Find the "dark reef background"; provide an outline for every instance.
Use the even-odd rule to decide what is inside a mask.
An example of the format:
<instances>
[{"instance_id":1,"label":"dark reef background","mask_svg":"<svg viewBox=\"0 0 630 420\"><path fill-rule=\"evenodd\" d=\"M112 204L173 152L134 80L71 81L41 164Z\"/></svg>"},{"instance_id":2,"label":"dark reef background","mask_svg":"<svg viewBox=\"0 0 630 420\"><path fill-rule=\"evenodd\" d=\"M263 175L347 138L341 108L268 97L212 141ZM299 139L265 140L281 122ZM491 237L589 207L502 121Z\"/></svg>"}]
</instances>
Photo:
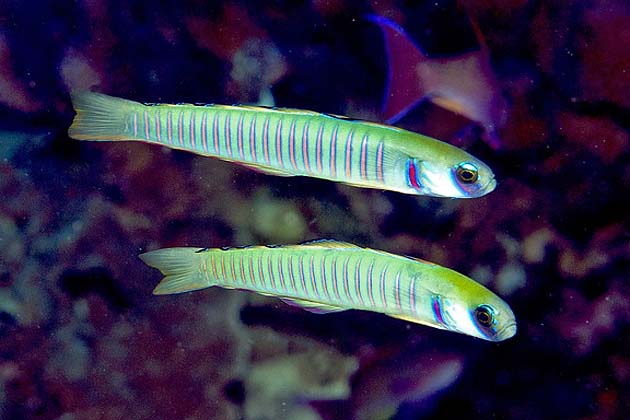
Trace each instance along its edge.
<instances>
[{"instance_id":1,"label":"dark reef background","mask_svg":"<svg viewBox=\"0 0 630 420\"><path fill-rule=\"evenodd\" d=\"M630 408L630 149L630 3L620 0L567 1L479 0L417 2L398 0L225 1L1 0L0 5L0 419L38 419L205 418L228 419L412 419L427 418L592 419L627 418ZM493 193L476 200L433 199L351 187L320 180L266 176L232 164L143 144L77 142L66 137L73 114L68 92L73 88L86 88L145 102L267 102L379 121L388 70L381 31L364 17L372 12L396 20L433 56L453 56L478 47L470 22L477 24L491 53L492 66L510 106L499 149L491 149L467 120L425 102L397 124L460 145L493 167L500 183ZM160 276L136 257L145 250L169 246L223 246L298 242L318 238L331 238L427 259L468 274L503 296L513 308L520 328L515 338L496 344L359 311L319 316L250 293L213 289L177 296L156 297L150 294Z\"/></svg>"}]
</instances>

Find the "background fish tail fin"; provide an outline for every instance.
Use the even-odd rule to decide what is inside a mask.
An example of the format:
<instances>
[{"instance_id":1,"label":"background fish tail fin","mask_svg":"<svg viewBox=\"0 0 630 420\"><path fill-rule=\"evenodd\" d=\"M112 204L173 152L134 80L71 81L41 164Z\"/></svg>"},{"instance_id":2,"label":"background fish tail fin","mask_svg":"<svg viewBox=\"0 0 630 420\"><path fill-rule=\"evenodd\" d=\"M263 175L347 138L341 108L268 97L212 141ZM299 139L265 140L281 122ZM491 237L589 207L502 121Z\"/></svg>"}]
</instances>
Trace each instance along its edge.
<instances>
[{"instance_id":1,"label":"background fish tail fin","mask_svg":"<svg viewBox=\"0 0 630 420\"><path fill-rule=\"evenodd\" d=\"M125 136L126 120L127 111L131 108L135 108L139 104L135 102L98 93L87 91L77 91L71 93L72 102L76 113L75 117L68 131L68 135L72 138L79 140L93 140L100 141L123 140L130 140L129 136Z\"/></svg>"},{"instance_id":2,"label":"background fish tail fin","mask_svg":"<svg viewBox=\"0 0 630 420\"><path fill-rule=\"evenodd\" d=\"M399 25L383 17L371 15L367 18L378 25L383 32L388 63L388 73L383 112L384 118L388 123L392 123L403 117L412 107L425 98L428 93L422 85L426 85L420 77L419 65L428 59L417 45L413 42Z\"/></svg>"},{"instance_id":3,"label":"background fish tail fin","mask_svg":"<svg viewBox=\"0 0 630 420\"><path fill-rule=\"evenodd\" d=\"M214 284L206 277L201 272L202 255L198 252L200 248L182 248L166 248L148 252L139 256L145 263L151 267L159 269L165 276L152 292L157 295L182 293L210 287Z\"/></svg>"}]
</instances>

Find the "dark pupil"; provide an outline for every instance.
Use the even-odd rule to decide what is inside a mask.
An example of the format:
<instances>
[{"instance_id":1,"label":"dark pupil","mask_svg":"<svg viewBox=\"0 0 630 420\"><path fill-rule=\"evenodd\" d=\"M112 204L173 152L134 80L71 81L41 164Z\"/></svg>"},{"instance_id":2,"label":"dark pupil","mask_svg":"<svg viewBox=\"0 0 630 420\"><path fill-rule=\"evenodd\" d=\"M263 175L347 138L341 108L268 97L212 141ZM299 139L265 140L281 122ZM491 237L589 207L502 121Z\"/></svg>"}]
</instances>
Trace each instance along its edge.
<instances>
[{"instance_id":1,"label":"dark pupil","mask_svg":"<svg viewBox=\"0 0 630 420\"><path fill-rule=\"evenodd\" d=\"M470 169L460 168L458 171L458 175L461 182L466 183L471 183L475 182L477 178L477 173Z\"/></svg>"},{"instance_id":2,"label":"dark pupil","mask_svg":"<svg viewBox=\"0 0 630 420\"><path fill-rule=\"evenodd\" d=\"M488 326L491 325L492 321L492 317L487 308L480 308L478 309L477 310L477 318L478 322L484 326Z\"/></svg>"}]
</instances>

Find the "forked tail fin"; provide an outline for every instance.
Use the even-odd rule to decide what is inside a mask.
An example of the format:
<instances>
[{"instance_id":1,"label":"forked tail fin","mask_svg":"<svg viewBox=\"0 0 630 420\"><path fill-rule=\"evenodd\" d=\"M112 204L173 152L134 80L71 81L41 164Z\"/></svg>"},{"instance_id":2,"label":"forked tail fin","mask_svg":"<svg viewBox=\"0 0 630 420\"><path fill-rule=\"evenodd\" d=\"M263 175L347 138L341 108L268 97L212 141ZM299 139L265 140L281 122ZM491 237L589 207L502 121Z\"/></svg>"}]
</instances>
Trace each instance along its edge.
<instances>
[{"instance_id":1,"label":"forked tail fin","mask_svg":"<svg viewBox=\"0 0 630 420\"><path fill-rule=\"evenodd\" d=\"M388 64L388 74L383 113L386 121L391 124L403 117L406 113L429 94L429 85L426 80L421 80L418 68L419 64L428 60L419 47L413 42L399 25L381 16L369 15L368 19L379 26L383 33Z\"/></svg>"},{"instance_id":2,"label":"forked tail fin","mask_svg":"<svg viewBox=\"0 0 630 420\"><path fill-rule=\"evenodd\" d=\"M209 287L214 284L201 272L201 265L203 256L199 253L200 248L179 247L159 249L138 255L149 266L160 270L165 276L159 284L153 289L153 294L159 295L164 294L174 294L197 290Z\"/></svg>"},{"instance_id":3,"label":"forked tail fin","mask_svg":"<svg viewBox=\"0 0 630 420\"><path fill-rule=\"evenodd\" d=\"M92 140L101 141L124 140L132 140L131 136L124 134L127 130L126 126L131 122L129 111L138 107L139 103L98 93L87 91L77 91L71 93L72 102L76 113L74 120L68 131L68 135L72 138L79 140Z\"/></svg>"}]
</instances>

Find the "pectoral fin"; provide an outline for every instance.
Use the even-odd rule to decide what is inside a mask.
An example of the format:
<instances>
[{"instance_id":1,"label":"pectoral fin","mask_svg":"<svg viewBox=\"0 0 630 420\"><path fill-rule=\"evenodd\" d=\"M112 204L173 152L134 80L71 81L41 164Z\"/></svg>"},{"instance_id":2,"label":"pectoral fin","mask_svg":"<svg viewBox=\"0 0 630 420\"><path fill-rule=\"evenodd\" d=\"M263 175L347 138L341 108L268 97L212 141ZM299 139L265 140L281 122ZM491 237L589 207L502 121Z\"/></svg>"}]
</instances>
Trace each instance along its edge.
<instances>
[{"instance_id":1,"label":"pectoral fin","mask_svg":"<svg viewBox=\"0 0 630 420\"><path fill-rule=\"evenodd\" d=\"M410 316L403 315L387 314L388 316L405 321L413 323L421 323L422 325L422 322L419 322L417 319L413 318Z\"/></svg>"},{"instance_id":2,"label":"pectoral fin","mask_svg":"<svg viewBox=\"0 0 630 420\"><path fill-rule=\"evenodd\" d=\"M407 322L424 325L440 329L447 329L445 326L437 323L433 323L429 321L424 321L413 317L408 315L386 314L387 315L393 318L399 319Z\"/></svg>"}]
</instances>

